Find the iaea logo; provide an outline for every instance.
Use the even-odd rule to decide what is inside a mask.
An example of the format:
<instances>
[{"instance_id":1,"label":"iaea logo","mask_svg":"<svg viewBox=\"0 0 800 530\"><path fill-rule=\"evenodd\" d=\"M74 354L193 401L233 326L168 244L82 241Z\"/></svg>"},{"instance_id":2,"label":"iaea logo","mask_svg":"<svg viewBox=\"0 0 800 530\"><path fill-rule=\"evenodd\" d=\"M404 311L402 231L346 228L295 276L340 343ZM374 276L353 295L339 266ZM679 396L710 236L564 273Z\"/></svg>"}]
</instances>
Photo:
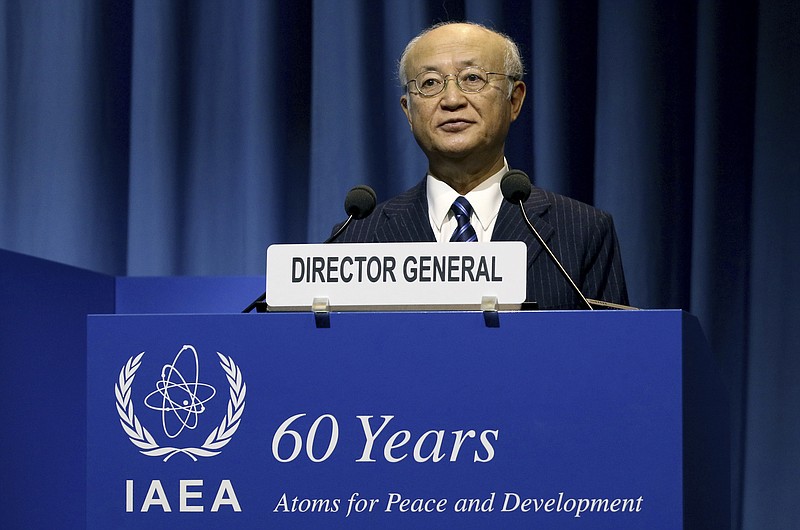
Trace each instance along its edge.
<instances>
[{"instance_id":1,"label":"iaea logo","mask_svg":"<svg viewBox=\"0 0 800 530\"><path fill-rule=\"evenodd\" d=\"M232 358L217 352L221 367L225 373L230 388L227 412L220 423L208 436L200 447L184 447L160 446L147 428L143 426L135 414L131 388L145 351L128 359L121 370L115 387L116 405L121 425L132 443L146 456L163 457L165 462L177 453L182 453L197 461L197 457L215 457L232 438L239 426L245 406L246 386L242 378L241 371ZM190 345L184 345L171 364L164 365L161 371L161 379L155 382L155 390L147 395L143 401L147 407L161 412L163 432L170 439L175 439L186 429L192 430L197 428L200 415L206 411L205 405L217 394L215 387L200 381L199 359L196 349Z\"/></svg>"}]
</instances>

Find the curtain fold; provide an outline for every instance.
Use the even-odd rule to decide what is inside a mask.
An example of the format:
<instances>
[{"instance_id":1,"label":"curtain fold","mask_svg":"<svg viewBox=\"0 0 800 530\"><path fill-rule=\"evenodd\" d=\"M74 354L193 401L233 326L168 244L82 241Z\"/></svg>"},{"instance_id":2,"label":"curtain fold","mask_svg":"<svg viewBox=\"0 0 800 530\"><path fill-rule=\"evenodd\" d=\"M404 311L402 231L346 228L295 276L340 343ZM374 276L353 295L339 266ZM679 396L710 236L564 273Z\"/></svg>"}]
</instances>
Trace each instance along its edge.
<instances>
[{"instance_id":1,"label":"curtain fold","mask_svg":"<svg viewBox=\"0 0 800 530\"><path fill-rule=\"evenodd\" d=\"M538 185L596 205L614 215L633 305L682 308L698 315L715 352L730 393L732 429L732 528L789 528L797 521L800 453L800 339L798 335L800 227L800 3L790 0L703 1L573 0L388 0L384 2L288 0L127 0L3 0L0 13L0 247L116 275L263 275L265 247L273 243L322 241L344 216L342 200L352 186L369 183L383 201L421 180L427 167L400 108L396 63L408 39L434 22L467 18L499 29L519 41L526 67L527 98L520 118L512 125L506 151L511 166L526 171Z\"/></svg>"},{"instance_id":2,"label":"curtain fold","mask_svg":"<svg viewBox=\"0 0 800 530\"><path fill-rule=\"evenodd\" d=\"M800 421L800 328L797 324L800 311L798 261L800 257L800 238L797 234L800 226L800 157L798 150L800 129L800 4L788 0L759 3L757 25L755 121L753 128L752 182L750 192L749 255L737 257L748 262L749 312L745 322L747 370L745 374L742 399L745 419L741 436L744 452L741 474L743 485L741 516L744 528L789 528L795 526L799 515L797 501L800 485L795 471L800 463Z\"/></svg>"},{"instance_id":3,"label":"curtain fold","mask_svg":"<svg viewBox=\"0 0 800 530\"><path fill-rule=\"evenodd\" d=\"M0 58L2 115L0 154L3 174L0 178L0 245L6 248L97 269L125 271L126 250L119 243L124 242L127 223L128 102L130 72L130 17L124 2L115 8L89 1L78 0L70 3L56 1L24 2L8 1L2 5L3 42L4 52Z\"/></svg>"}]
</instances>

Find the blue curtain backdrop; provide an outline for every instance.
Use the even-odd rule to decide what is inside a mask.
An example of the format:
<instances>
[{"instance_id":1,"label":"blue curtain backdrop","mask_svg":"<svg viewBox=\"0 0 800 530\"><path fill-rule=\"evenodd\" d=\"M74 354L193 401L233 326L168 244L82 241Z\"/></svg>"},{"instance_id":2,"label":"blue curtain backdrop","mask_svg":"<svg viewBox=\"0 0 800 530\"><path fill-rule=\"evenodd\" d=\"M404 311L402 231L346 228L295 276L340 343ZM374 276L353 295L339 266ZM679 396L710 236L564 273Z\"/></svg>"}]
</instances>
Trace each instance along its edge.
<instances>
[{"instance_id":1,"label":"blue curtain backdrop","mask_svg":"<svg viewBox=\"0 0 800 530\"><path fill-rule=\"evenodd\" d=\"M469 19L502 29L520 42L527 67L528 101L506 144L510 165L527 171L537 184L609 210L616 220L633 305L682 308L698 314L719 360L730 392L732 426L733 528L791 528L800 517L800 296L800 3L795 0L692 1L602 0L588 1L386 0L237 0L4 0L0 10L0 247L116 275L262 275L265 247L273 243L322 241L342 215L343 196L353 184L371 184L383 200L421 179L426 167L400 109L395 63L408 39L435 21Z\"/></svg>"}]
</instances>

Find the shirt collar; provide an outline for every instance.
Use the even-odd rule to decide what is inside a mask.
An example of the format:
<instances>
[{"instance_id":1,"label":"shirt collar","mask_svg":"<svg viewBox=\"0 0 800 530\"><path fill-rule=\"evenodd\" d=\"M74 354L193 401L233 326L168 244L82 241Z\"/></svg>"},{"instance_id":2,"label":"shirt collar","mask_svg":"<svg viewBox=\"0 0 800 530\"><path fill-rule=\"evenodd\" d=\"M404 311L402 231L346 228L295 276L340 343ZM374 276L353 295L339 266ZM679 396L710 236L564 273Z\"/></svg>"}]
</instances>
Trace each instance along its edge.
<instances>
[{"instance_id":1,"label":"shirt collar","mask_svg":"<svg viewBox=\"0 0 800 530\"><path fill-rule=\"evenodd\" d=\"M504 158L504 166L496 173L482 182L475 188L469 192L465 196L473 208L473 217L486 231L498 213L502 197L500 186L501 177L509 170L507 162ZM450 208L459 194L447 184L428 173L426 182L429 213L431 220L439 231L450 214Z\"/></svg>"}]
</instances>

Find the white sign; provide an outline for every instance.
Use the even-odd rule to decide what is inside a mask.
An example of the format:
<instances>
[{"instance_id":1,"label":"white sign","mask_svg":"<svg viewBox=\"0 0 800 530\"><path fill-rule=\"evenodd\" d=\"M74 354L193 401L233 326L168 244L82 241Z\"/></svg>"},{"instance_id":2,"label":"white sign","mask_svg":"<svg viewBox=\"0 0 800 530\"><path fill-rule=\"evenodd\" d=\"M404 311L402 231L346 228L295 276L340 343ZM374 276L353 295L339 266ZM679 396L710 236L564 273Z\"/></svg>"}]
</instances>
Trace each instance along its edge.
<instances>
[{"instance_id":1,"label":"white sign","mask_svg":"<svg viewBox=\"0 0 800 530\"><path fill-rule=\"evenodd\" d=\"M492 296L501 305L519 305L525 300L527 253L524 242L458 243L384 243L273 245L267 249L267 304L272 309L309 309L316 300L324 299L333 308L413 308L434 306L441 308L479 307L483 298Z\"/></svg>"}]
</instances>

